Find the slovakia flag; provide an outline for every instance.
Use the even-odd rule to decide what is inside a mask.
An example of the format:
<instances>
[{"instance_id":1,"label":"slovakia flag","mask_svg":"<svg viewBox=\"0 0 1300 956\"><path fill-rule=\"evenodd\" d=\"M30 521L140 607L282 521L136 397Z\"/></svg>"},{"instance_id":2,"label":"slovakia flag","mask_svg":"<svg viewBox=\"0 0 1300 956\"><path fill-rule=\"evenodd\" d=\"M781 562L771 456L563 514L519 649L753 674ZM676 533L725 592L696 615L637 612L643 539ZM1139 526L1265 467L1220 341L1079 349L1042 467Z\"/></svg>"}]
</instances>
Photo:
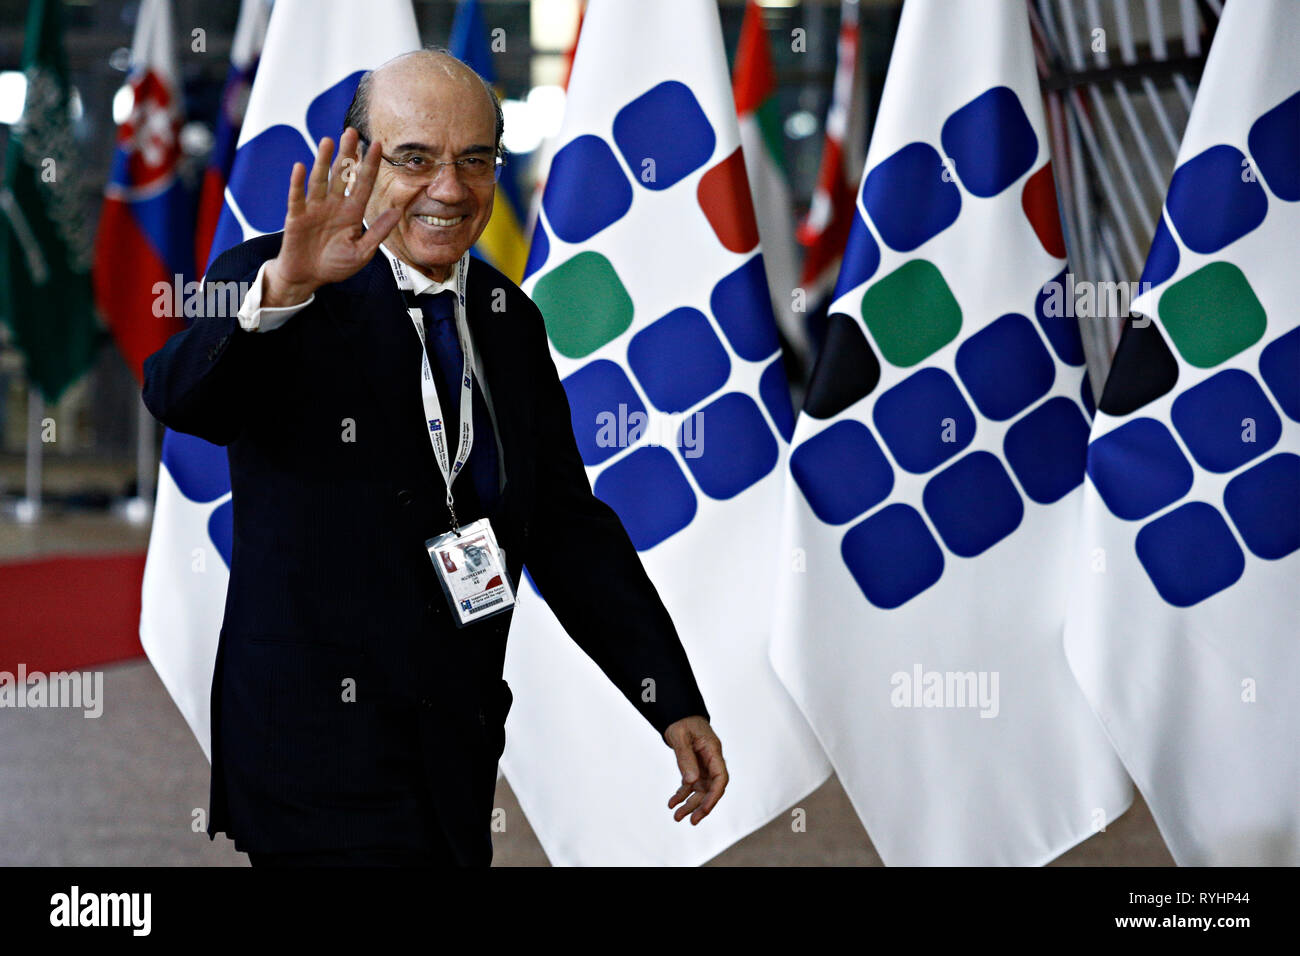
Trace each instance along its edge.
<instances>
[{"instance_id":1,"label":"slovakia flag","mask_svg":"<svg viewBox=\"0 0 1300 956\"><path fill-rule=\"evenodd\" d=\"M93 276L96 303L138 381L142 381L142 362L183 325L183 318L174 314L172 285L194 275L192 196L177 175L182 107L172 39L170 0L142 0L133 42L129 83L133 97L131 113L120 126L96 241Z\"/></svg>"}]
</instances>

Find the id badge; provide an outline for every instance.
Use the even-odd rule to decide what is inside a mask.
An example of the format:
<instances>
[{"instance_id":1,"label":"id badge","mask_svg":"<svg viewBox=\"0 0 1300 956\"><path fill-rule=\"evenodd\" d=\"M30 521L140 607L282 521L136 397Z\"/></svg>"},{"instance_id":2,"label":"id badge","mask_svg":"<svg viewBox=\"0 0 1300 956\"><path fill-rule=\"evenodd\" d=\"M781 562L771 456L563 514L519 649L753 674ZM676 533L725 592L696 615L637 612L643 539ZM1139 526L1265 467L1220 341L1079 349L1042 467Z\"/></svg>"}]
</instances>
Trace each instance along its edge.
<instances>
[{"instance_id":1,"label":"id badge","mask_svg":"<svg viewBox=\"0 0 1300 956\"><path fill-rule=\"evenodd\" d=\"M461 627L510 609L515 604L515 595L506 569L504 556L488 520L483 518L461 528L459 533L452 531L426 540L426 547L452 610L455 623Z\"/></svg>"}]
</instances>

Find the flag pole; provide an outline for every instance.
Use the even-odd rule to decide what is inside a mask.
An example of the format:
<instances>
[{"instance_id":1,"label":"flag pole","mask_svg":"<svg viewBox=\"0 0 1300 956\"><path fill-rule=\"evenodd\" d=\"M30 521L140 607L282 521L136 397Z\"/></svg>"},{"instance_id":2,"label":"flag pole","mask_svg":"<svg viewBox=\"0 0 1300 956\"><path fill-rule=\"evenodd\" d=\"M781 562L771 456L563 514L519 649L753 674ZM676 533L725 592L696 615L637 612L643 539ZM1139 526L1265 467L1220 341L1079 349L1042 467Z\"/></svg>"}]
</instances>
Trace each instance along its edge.
<instances>
[{"instance_id":1,"label":"flag pole","mask_svg":"<svg viewBox=\"0 0 1300 956\"><path fill-rule=\"evenodd\" d=\"M142 396L137 396L136 446L137 494L125 503L124 515L131 524L142 524L148 521L151 515L155 490L156 463L154 419L144 404Z\"/></svg>"},{"instance_id":2,"label":"flag pole","mask_svg":"<svg viewBox=\"0 0 1300 956\"><path fill-rule=\"evenodd\" d=\"M15 517L21 523L28 524L36 522L40 518L43 453L43 445L40 434L44 412L43 396L35 386L29 384L28 392L27 441L25 467L25 496L16 504Z\"/></svg>"}]
</instances>

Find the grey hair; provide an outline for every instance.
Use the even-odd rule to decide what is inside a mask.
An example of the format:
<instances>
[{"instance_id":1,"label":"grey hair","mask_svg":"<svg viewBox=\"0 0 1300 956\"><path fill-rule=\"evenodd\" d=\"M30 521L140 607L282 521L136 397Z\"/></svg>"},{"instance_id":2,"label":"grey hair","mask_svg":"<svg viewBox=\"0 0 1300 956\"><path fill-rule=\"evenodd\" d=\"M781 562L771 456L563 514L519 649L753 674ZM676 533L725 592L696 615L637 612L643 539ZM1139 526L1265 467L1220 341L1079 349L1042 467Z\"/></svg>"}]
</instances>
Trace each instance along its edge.
<instances>
[{"instance_id":1,"label":"grey hair","mask_svg":"<svg viewBox=\"0 0 1300 956\"><path fill-rule=\"evenodd\" d=\"M369 114L373 69L363 74L345 114L343 123L344 129L350 126L356 129L363 143L368 144L371 140L369 128ZM503 145L504 118L502 106L498 96L490 83L471 68L472 72L478 77L489 97L494 110L495 126L495 152L498 157L504 159L507 153ZM418 52L440 54L468 66L444 47L429 46Z\"/></svg>"}]
</instances>

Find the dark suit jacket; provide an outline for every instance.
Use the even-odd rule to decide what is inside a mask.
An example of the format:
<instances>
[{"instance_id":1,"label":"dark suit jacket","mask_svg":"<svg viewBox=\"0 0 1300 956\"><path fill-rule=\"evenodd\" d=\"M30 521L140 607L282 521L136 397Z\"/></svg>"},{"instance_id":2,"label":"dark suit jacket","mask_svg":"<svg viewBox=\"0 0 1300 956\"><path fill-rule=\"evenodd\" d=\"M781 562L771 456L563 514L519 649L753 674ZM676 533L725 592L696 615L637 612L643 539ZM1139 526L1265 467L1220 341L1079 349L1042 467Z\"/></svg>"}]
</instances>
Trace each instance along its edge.
<instances>
[{"instance_id":1,"label":"dark suit jacket","mask_svg":"<svg viewBox=\"0 0 1300 956\"><path fill-rule=\"evenodd\" d=\"M230 578L212 691L211 835L227 831L242 850L276 852L349 847L406 847L444 835L461 863L486 865L492 856L489 829L496 770L512 693L502 679L509 615L455 628L423 542L450 527L443 483L424 428L418 377L420 346L386 259L380 253L355 276L318 290L312 304L273 332L242 331L236 315L200 317L145 362L144 401L166 426L227 446L233 489L233 539ZM567 400L552 361L540 312L516 285L477 258L467 274L467 313L492 401L504 454L506 486L491 518L516 587L524 563L568 633L660 734L676 719L707 712L675 629L616 514L593 495L573 437ZM250 239L220 256L205 281L252 282L261 263L277 255L282 235ZM642 701L645 679L655 680L655 701ZM344 701L347 681L355 682L355 701ZM420 811L431 798L438 820ZM477 516L457 510L463 524Z\"/></svg>"}]
</instances>

